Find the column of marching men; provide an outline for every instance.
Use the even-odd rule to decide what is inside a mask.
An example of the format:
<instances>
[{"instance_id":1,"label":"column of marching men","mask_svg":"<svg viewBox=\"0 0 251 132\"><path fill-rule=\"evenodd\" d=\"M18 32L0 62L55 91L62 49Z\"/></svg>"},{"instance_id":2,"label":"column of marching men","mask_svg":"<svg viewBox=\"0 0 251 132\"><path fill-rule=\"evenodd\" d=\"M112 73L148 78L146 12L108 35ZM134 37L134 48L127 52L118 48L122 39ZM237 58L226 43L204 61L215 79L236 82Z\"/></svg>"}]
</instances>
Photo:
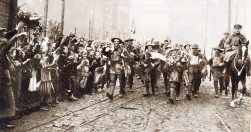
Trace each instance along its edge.
<instances>
[{"instance_id":1,"label":"column of marching men","mask_svg":"<svg viewBox=\"0 0 251 132\"><path fill-rule=\"evenodd\" d=\"M51 43L48 38L41 38L40 34L35 31L32 39L28 42L27 34L23 33L17 34L17 31L21 24L20 22L12 32L0 27L1 40L0 41L1 60L0 85L1 86L0 97L1 102L0 109L1 113L0 118L0 124L9 124L9 117L13 116L35 100L39 100L39 104L40 110L46 110L62 101L69 100L76 101L80 98L86 95L90 95L106 88L106 95L109 99L113 100L116 83L119 87L119 93L118 97L123 97L127 92L133 92L133 86L135 79L139 79L143 84L145 89L142 97L148 97L155 94L160 88L158 84L158 79L163 78L164 87L163 88L172 105L181 98L180 92L182 86L186 99L190 100L198 97L199 89L202 81L207 75L207 59L201 52L201 48L196 44L189 44L186 40L184 44L172 44L170 39L164 40L163 43L156 41L148 41L142 44L136 44L134 39L130 38L123 40L118 37L112 38L110 42L100 42L80 37L70 33L59 38L56 43ZM224 77L223 72L223 57L221 53L220 47L215 47L215 55L209 62L210 66L214 68L214 84L216 93L215 97L219 97L218 88L218 79L220 82L220 94L225 87L222 81Z\"/></svg>"}]
</instances>

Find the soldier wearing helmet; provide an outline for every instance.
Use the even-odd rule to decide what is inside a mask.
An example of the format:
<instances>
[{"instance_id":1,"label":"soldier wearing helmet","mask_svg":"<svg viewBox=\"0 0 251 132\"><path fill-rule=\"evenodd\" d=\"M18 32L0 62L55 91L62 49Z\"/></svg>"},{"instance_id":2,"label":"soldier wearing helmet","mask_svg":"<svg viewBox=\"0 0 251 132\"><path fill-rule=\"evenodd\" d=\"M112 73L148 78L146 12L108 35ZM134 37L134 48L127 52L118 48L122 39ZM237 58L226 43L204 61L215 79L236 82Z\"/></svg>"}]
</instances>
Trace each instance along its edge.
<instances>
[{"instance_id":1,"label":"soldier wearing helmet","mask_svg":"<svg viewBox=\"0 0 251 132\"><path fill-rule=\"evenodd\" d=\"M188 63L188 77L189 81L187 85L188 85L188 94L186 96L189 101L191 99L190 95L192 92L192 94L196 99L198 96L198 92L201 81L201 68L200 63L203 59L202 55L199 53L198 48L198 44L195 44L191 45L191 47L192 50L191 53L189 57Z\"/></svg>"}]
</instances>

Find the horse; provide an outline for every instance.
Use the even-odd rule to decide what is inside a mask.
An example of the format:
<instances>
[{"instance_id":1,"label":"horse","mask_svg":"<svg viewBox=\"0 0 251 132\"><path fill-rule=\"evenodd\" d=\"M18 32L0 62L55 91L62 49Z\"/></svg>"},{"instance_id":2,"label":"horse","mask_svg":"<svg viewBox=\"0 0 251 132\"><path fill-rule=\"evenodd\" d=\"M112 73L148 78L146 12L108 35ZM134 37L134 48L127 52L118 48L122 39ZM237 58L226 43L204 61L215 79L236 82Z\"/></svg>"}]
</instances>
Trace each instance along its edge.
<instances>
[{"instance_id":1,"label":"horse","mask_svg":"<svg viewBox=\"0 0 251 132\"><path fill-rule=\"evenodd\" d=\"M230 73L232 85L232 100L230 104L231 107L235 107L235 102L240 105L241 104L241 100L246 91L246 73L247 69L246 67L248 55L248 47L249 41L248 41L244 44L240 45L238 49L237 48L237 53L233 56L234 58L230 65ZM242 89L241 94L238 99L237 97L238 83L241 82L243 87Z\"/></svg>"}]
</instances>

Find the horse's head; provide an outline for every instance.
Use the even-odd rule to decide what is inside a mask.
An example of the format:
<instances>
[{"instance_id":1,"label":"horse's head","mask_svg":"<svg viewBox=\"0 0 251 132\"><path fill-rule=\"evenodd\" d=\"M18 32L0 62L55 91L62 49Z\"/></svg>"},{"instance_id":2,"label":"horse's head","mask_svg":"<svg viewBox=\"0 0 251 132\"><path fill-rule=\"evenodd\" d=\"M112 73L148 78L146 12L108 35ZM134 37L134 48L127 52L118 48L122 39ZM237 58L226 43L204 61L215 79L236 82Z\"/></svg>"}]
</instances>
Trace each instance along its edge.
<instances>
[{"instance_id":1,"label":"horse's head","mask_svg":"<svg viewBox=\"0 0 251 132\"><path fill-rule=\"evenodd\" d=\"M242 44L239 48L239 52L238 50L239 54L239 60L240 58L242 65L244 63L247 58L248 54L248 49L249 41L248 41L244 44Z\"/></svg>"}]
</instances>

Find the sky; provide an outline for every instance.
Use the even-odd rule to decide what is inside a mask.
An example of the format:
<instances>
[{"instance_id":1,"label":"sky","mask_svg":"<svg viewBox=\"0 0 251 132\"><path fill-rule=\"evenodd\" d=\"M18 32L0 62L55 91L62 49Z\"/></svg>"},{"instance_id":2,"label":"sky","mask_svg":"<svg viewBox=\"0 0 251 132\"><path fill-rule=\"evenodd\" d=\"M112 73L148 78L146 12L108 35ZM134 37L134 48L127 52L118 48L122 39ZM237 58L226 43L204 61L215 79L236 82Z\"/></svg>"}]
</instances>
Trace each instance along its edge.
<instances>
[{"instance_id":1,"label":"sky","mask_svg":"<svg viewBox=\"0 0 251 132\"><path fill-rule=\"evenodd\" d=\"M158 41L162 42L168 37L172 40L172 44L180 43L184 43L186 41L191 44L195 43L200 45L204 50L203 45L205 44L206 53L207 55L211 53L211 47L218 45L219 41L224 37L223 32L228 31L228 0L208 0L208 14L206 15L207 9L207 0L140 0L131 0L131 13L130 20L134 19L134 24L136 28L136 33L133 37L138 39L138 41L148 40L152 38ZM250 0L231 0L231 30L236 23L237 5L238 9L237 23L241 24L243 28L241 32L245 35L250 38L251 32L251 23L250 19L251 15L249 15L251 12L251 4ZM207 23L206 20L206 16L207 16Z\"/></svg>"},{"instance_id":2,"label":"sky","mask_svg":"<svg viewBox=\"0 0 251 132\"><path fill-rule=\"evenodd\" d=\"M131 25L132 20L134 19L134 24L136 28L136 34L131 37L135 38L137 42L138 41L142 42L153 38L157 41L163 42L168 36L172 40L172 44L180 43L184 43L186 41L191 44L195 43L201 46L203 51L205 45L206 52L207 56L210 55L212 47L218 45L219 41L224 37L223 32L228 31L228 0L135 0L130 0L131 4L130 11L130 21L129 25ZM251 38L251 0L231 0L231 31L236 23L240 24L244 27L241 32L249 39ZM25 2L29 3L23 7L38 13L39 14L43 14L43 0L19 0L19 6ZM49 19L56 19L60 20L61 9L61 5L57 4L62 0L49 0L50 3L55 6L48 8L54 8L53 12L49 12ZM66 0L66 9L71 9L73 11L65 15L65 19L72 15L82 15L86 16L86 12L80 12L76 9L72 9L72 7L68 7L67 2L71 2L74 0ZM75 4L81 4L86 10L88 7L88 2L92 4L93 0L81 0L80 3L75 1ZM76 16L73 21L77 24L81 24ZM42 5L38 8L34 8L33 5ZM207 6L207 1L208 1L208 9ZM236 10L238 5L238 11ZM207 21L205 20L207 15Z\"/></svg>"}]
</instances>

